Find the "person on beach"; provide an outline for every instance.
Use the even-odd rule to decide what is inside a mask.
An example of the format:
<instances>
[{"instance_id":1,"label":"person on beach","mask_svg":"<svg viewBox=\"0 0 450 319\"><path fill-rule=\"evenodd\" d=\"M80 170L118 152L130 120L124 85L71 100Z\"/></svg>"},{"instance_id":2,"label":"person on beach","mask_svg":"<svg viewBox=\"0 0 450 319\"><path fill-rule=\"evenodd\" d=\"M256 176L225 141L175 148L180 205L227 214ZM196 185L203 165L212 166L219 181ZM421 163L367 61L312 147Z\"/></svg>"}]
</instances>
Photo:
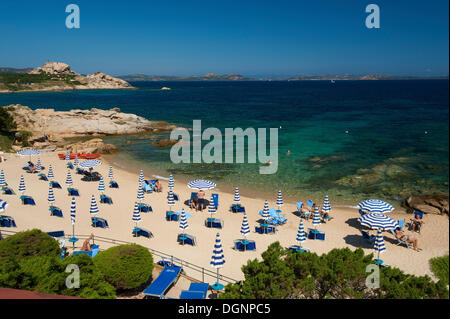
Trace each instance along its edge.
<instances>
[{"instance_id":1,"label":"person on beach","mask_svg":"<svg viewBox=\"0 0 450 319\"><path fill-rule=\"evenodd\" d=\"M322 210L324 209L320 210L321 215L322 219L322 223L323 222L329 221L334 218L330 216L328 212L324 211Z\"/></svg>"},{"instance_id":2,"label":"person on beach","mask_svg":"<svg viewBox=\"0 0 450 319\"><path fill-rule=\"evenodd\" d=\"M395 237L409 243L412 243L413 245L414 250L419 251L421 250L418 247L418 239L416 238L412 238L401 231L399 227L398 226L395 230Z\"/></svg>"},{"instance_id":3,"label":"person on beach","mask_svg":"<svg viewBox=\"0 0 450 319\"><path fill-rule=\"evenodd\" d=\"M92 232L90 236L90 237L84 241L84 242L82 246L81 251L92 251L91 244L90 245L90 240L93 239L94 236Z\"/></svg>"},{"instance_id":4,"label":"person on beach","mask_svg":"<svg viewBox=\"0 0 450 319\"><path fill-rule=\"evenodd\" d=\"M303 216L307 216L305 218L307 221L311 216L312 215L310 210L306 208L305 209L305 205L302 205L300 209L301 213L302 213L306 214Z\"/></svg>"},{"instance_id":5,"label":"person on beach","mask_svg":"<svg viewBox=\"0 0 450 319\"><path fill-rule=\"evenodd\" d=\"M197 206L196 210L200 210L201 211L206 207L205 202L205 192L202 190L200 190L197 195L198 198L197 202Z\"/></svg>"},{"instance_id":6,"label":"person on beach","mask_svg":"<svg viewBox=\"0 0 450 319\"><path fill-rule=\"evenodd\" d=\"M424 224L423 220L421 219L419 214L415 214L414 216L415 217L410 219L412 224L412 231L415 232L417 227L417 231L420 233L422 225L423 224Z\"/></svg>"},{"instance_id":7,"label":"person on beach","mask_svg":"<svg viewBox=\"0 0 450 319\"><path fill-rule=\"evenodd\" d=\"M28 166L31 173L34 173L36 169L35 165L30 161L28 161Z\"/></svg>"},{"instance_id":8,"label":"person on beach","mask_svg":"<svg viewBox=\"0 0 450 319\"><path fill-rule=\"evenodd\" d=\"M162 186L159 181L159 179L156 179L155 182L155 188L156 192L162 192Z\"/></svg>"}]
</instances>

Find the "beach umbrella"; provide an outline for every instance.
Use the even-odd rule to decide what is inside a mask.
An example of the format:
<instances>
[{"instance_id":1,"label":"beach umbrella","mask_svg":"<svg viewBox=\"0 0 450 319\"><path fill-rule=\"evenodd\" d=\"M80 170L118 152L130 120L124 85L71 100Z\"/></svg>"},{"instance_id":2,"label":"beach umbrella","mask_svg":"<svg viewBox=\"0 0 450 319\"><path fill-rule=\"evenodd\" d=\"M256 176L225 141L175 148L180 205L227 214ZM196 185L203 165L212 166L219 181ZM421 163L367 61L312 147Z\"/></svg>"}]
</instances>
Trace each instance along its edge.
<instances>
[{"instance_id":1,"label":"beach umbrella","mask_svg":"<svg viewBox=\"0 0 450 319\"><path fill-rule=\"evenodd\" d=\"M393 211L394 207L390 204L381 200L375 199L369 199L361 202L357 205L361 210L366 211L370 213L388 213Z\"/></svg>"},{"instance_id":2,"label":"beach umbrella","mask_svg":"<svg viewBox=\"0 0 450 319\"><path fill-rule=\"evenodd\" d=\"M75 238L75 231L74 231L76 216L76 206L75 197L72 197L72 199L70 209L70 216L72 227L73 233L73 237L68 241L72 241L73 245L73 249L75 245L75 243L78 239Z\"/></svg>"},{"instance_id":3,"label":"beach umbrella","mask_svg":"<svg viewBox=\"0 0 450 319\"><path fill-rule=\"evenodd\" d=\"M269 211L269 207L268 202L269 201L265 200L264 208L263 209L262 218L266 220L270 218L271 217Z\"/></svg>"},{"instance_id":4,"label":"beach umbrella","mask_svg":"<svg viewBox=\"0 0 450 319\"><path fill-rule=\"evenodd\" d=\"M137 199L140 200L144 199L144 196L143 187L142 183L139 183L137 195Z\"/></svg>"},{"instance_id":5,"label":"beach umbrella","mask_svg":"<svg viewBox=\"0 0 450 319\"><path fill-rule=\"evenodd\" d=\"M19 154L21 156L29 156L30 158L30 162L31 160L31 156L39 155L40 153L40 151L39 150L29 149L23 149L25 150L18 151L17 154Z\"/></svg>"},{"instance_id":6,"label":"beach umbrella","mask_svg":"<svg viewBox=\"0 0 450 319\"><path fill-rule=\"evenodd\" d=\"M77 154L75 155L74 166L77 167L79 166L78 156Z\"/></svg>"},{"instance_id":7,"label":"beach umbrella","mask_svg":"<svg viewBox=\"0 0 450 319\"><path fill-rule=\"evenodd\" d=\"M25 192L26 188L24 178L22 174L20 178L19 188L19 192Z\"/></svg>"},{"instance_id":8,"label":"beach umbrella","mask_svg":"<svg viewBox=\"0 0 450 319\"><path fill-rule=\"evenodd\" d=\"M213 267L217 269L217 279L216 286L219 286L219 269L222 268L225 262L222 245L220 235L221 234L217 233L214 246L213 253L210 264Z\"/></svg>"},{"instance_id":9,"label":"beach umbrella","mask_svg":"<svg viewBox=\"0 0 450 319\"><path fill-rule=\"evenodd\" d=\"M329 213L331 210L331 208L328 196L327 194L324 199L324 201L322 211Z\"/></svg>"},{"instance_id":10,"label":"beach umbrella","mask_svg":"<svg viewBox=\"0 0 450 319\"><path fill-rule=\"evenodd\" d=\"M139 179L138 181L141 185L144 181L144 177L143 170L140 170Z\"/></svg>"},{"instance_id":11,"label":"beach umbrella","mask_svg":"<svg viewBox=\"0 0 450 319\"><path fill-rule=\"evenodd\" d=\"M5 178L3 168L0 172L0 186L6 186L7 184Z\"/></svg>"},{"instance_id":12,"label":"beach umbrella","mask_svg":"<svg viewBox=\"0 0 450 319\"><path fill-rule=\"evenodd\" d=\"M65 158L66 161L70 161L70 152L68 151L66 151Z\"/></svg>"},{"instance_id":13,"label":"beach umbrella","mask_svg":"<svg viewBox=\"0 0 450 319\"><path fill-rule=\"evenodd\" d=\"M183 235L186 229L188 229L189 225L188 226L186 214L183 208L182 210L180 219L180 223L179 228L183 231Z\"/></svg>"},{"instance_id":14,"label":"beach umbrella","mask_svg":"<svg viewBox=\"0 0 450 319\"><path fill-rule=\"evenodd\" d=\"M306 239L303 223L304 222L300 219L300 220L299 226L296 238L297 242L301 245Z\"/></svg>"},{"instance_id":15,"label":"beach umbrella","mask_svg":"<svg viewBox=\"0 0 450 319\"><path fill-rule=\"evenodd\" d=\"M80 162L78 166L85 168L87 168L91 169L98 166L102 164L102 162L98 160L92 159L90 160L85 160L81 162Z\"/></svg>"},{"instance_id":16,"label":"beach umbrella","mask_svg":"<svg viewBox=\"0 0 450 319\"><path fill-rule=\"evenodd\" d=\"M2 212L7 209L8 203L6 201L2 200L0 200L0 212Z\"/></svg>"},{"instance_id":17,"label":"beach umbrella","mask_svg":"<svg viewBox=\"0 0 450 319\"><path fill-rule=\"evenodd\" d=\"M135 205L134 207L132 221L134 221L137 228L137 223L141 221L141 217L138 203L136 202L135 201Z\"/></svg>"},{"instance_id":18,"label":"beach umbrella","mask_svg":"<svg viewBox=\"0 0 450 319\"><path fill-rule=\"evenodd\" d=\"M241 203L240 202L240 196L238 187L235 188L234 201L237 204Z\"/></svg>"},{"instance_id":19,"label":"beach umbrella","mask_svg":"<svg viewBox=\"0 0 450 319\"><path fill-rule=\"evenodd\" d=\"M108 178L112 180L114 178L113 169L111 165L110 164L109 169Z\"/></svg>"},{"instance_id":20,"label":"beach umbrella","mask_svg":"<svg viewBox=\"0 0 450 319\"><path fill-rule=\"evenodd\" d=\"M283 206L283 202L282 193L280 189L278 192L276 203L277 206L279 207Z\"/></svg>"},{"instance_id":21,"label":"beach umbrella","mask_svg":"<svg viewBox=\"0 0 450 319\"><path fill-rule=\"evenodd\" d=\"M174 180L172 175L169 176L168 187L171 189L175 188L174 187Z\"/></svg>"},{"instance_id":22,"label":"beach umbrella","mask_svg":"<svg viewBox=\"0 0 450 319\"><path fill-rule=\"evenodd\" d=\"M214 203L214 199L212 195L211 194L211 198L209 202L208 211L211 215L211 219L212 218L212 214L216 213L216 208Z\"/></svg>"},{"instance_id":23,"label":"beach umbrella","mask_svg":"<svg viewBox=\"0 0 450 319\"><path fill-rule=\"evenodd\" d=\"M65 184L69 186L73 184L73 183L70 170L68 170L66 179Z\"/></svg>"},{"instance_id":24,"label":"beach umbrella","mask_svg":"<svg viewBox=\"0 0 450 319\"><path fill-rule=\"evenodd\" d=\"M105 191L105 186L104 181L102 176L101 175L98 187L98 191L102 193Z\"/></svg>"},{"instance_id":25,"label":"beach umbrella","mask_svg":"<svg viewBox=\"0 0 450 319\"><path fill-rule=\"evenodd\" d=\"M90 214L94 215L99 213L99 210L96 202L95 197L96 196L92 195L90 209Z\"/></svg>"},{"instance_id":26,"label":"beach umbrella","mask_svg":"<svg viewBox=\"0 0 450 319\"><path fill-rule=\"evenodd\" d=\"M361 224L362 225L373 229L388 230L394 230L397 226L398 228L398 222L395 220L384 214L380 213L371 213L361 216L358 220Z\"/></svg>"},{"instance_id":27,"label":"beach umbrella","mask_svg":"<svg viewBox=\"0 0 450 319\"><path fill-rule=\"evenodd\" d=\"M240 232L243 236L248 236L248 235L250 232L250 230L246 214L244 213L243 219Z\"/></svg>"},{"instance_id":28,"label":"beach umbrella","mask_svg":"<svg viewBox=\"0 0 450 319\"><path fill-rule=\"evenodd\" d=\"M51 183L49 184L48 199L49 204L51 207L51 204L55 202L55 199L52 185Z\"/></svg>"},{"instance_id":29,"label":"beach umbrella","mask_svg":"<svg viewBox=\"0 0 450 319\"><path fill-rule=\"evenodd\" d=\"M47 177L51 179L55 178L54 177L54 175L52 165L49 165L49 167Z\"/></svg>"},{"instance_id":30,"label":"beach umbrella","mask_svg":"<svg viewBox=\"0 0 450 319\"><path fill-rule=\"evenodd\" d=\"M210 181L206 180L196 179L197 180L190 181L187 185L188 187L192 189L205 190L212 189L216 187L216 184Z\"/></svg>"},{"instance_id":31,"label":"beach umbrella","mask_svg":"<svg viewBox=\"0 0 450 319\"><path fill-rule=\"evenodd\" d=\"M317 227L317 225L321 224L321 217L318 206L316 204L315 208L313 218L312 224L316 227Z\"/></svg>"},{"instance_id":32,"label":"beach umbrella","mask_svg":"<svg viewBox=\"0 0 450 319\"><path fill-rule=\"evenodd\" d=\"M171 207L169 207L175 205L175 201L174 199L173 192L171 189L168 193L168 197L167 198L168 200L169 210L171 210Z\"/></svg>"},{"instance_id":33,"label":"beach umbrella","mask_svg":"<svg viewBox=\"0 0 450 319\"><path fill-rule=\"evenodd\" d=\"M377 235L376 238L374 245L374 249L378 254L378 260L381 253L387 250L386 249L381 229L378 229Z\"/></svg>"},{"instance_id":34,"label":"beach umbrella","mask_svg":"<svg viewBox=\"0 0 450 319\"><path fill-rule=\"evenodd\" d=\"M43 169L42 168L40 159L39 157L36 165L36 171L39 172Z\"/></svg>"}]
</instances>

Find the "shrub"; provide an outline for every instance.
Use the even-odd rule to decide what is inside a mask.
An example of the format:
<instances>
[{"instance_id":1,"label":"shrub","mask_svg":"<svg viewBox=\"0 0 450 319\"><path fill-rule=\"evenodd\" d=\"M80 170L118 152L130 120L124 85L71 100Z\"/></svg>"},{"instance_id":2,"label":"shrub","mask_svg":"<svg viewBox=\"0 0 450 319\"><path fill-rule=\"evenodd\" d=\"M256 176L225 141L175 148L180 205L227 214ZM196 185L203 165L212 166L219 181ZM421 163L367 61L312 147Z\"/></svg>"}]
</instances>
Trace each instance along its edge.
<instances>
[{"instance_id":1,"label":"shrub","mask_svg":"<svg viewBox=\"0 0 450 319\"><path fill-rule=\"evenodd\" d=\"M0 132L8 132L16 129L18 127L17 126L12 116L8 111L7 107L0 107Z\"/></svg>"},{"instance_id":2,"label":"shrub","mask_svg":"<svg viewBox=\"0 0 450 319\"><path fill-rule=\"evenodd\" d=\"M447 285L449 285L449 256L447 253L447 255L430 259L430 263L431 269L435 276L440 280Z\"/></svg>"},{"instance_id":3,"label":"shrub","mask_svg":"<svg viewBox=\"0 0 450 319\"><path fill-rule=\"evenodd\" d=\"M122 245L110 248L100 253L94 258L94 262L104 274L106 281L113 285L118 291L133 289L139 287L150 279L154 267L152 255L146 248L135 244L131 244L129 245Z\"/></svg>"},{"instance_id":4,"label":"shrub","mask_svg":"<svg viewBox=\"0 0 450 319\"><path fill-rule=\"evenodd\" d=\"M21 130L17 133L19 133L21 142L22 142L22 147L26 147L30 146L29 139L32 135L32 132L23 130Z\"/></svg>"}]
</instances>

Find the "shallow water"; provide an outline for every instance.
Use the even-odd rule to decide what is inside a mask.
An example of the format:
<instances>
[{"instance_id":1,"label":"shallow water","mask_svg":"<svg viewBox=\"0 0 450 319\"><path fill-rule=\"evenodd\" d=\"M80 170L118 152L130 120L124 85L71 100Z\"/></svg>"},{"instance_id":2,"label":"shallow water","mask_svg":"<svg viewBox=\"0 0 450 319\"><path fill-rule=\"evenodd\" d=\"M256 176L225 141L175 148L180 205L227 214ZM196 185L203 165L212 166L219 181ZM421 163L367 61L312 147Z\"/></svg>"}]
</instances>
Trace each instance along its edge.
<instances>
[{"instance_id":1,"label":"shallow water","mask_svg":"<svg viewBox=\"0 0 450 319\"><path fill-rule=\"evenodd\" d=\"M191 128L193 119L201 119L203 128L216 127L223 131L228 127L279 128L279 165L277 173L272 175L260 175L258 164L173 164L169 157L169 148L161 149L153 146L149 138L126 137L122 136L105 138L107 142L113 143L126 152L117 156L117 162L129 167L143 167L150 173L165 176L170 172L181 180L192 178L207 178L213 180L224 190L236 185L243 191L275 197L277 189L282 189L285 197L303 199L318 199L327 193L337 202L350 204L367 197L384 199L396 203L411 193L439 193L448 195L448 119L449 105L447 80L411 81L337 81L334 85L327 81L277 82L156 82L133 83L139 90L102 90L0 94L0 105L20 103L35 108L45 107L59 110L119 107L122 112L134 113L153 120L164 120ZM164 86L171 87L170 91L158 90Z\"/></svg>"}]
</instances>

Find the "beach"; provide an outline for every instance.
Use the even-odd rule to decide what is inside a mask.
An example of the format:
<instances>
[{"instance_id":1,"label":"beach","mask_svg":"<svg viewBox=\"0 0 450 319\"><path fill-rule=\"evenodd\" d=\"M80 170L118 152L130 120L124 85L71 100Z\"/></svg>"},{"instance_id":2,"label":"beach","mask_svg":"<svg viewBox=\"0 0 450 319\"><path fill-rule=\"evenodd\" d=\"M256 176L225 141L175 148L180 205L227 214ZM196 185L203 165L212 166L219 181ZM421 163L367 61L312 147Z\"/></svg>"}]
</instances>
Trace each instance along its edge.
<instances>
[{"instance_id":1,"label":"beach","mask_svg":"<svg viewBox=\"0 0 450 319\"><path fill-rule=\"evenodd\" d=\"M141 213L141 221L138 226L151 230L154 238L133 237L132 230L135 224L132 220L133 210L138 188L139 171L132 173L114 165L113 157L100 158L103 164L95 168L104 178L107 186L109 164L114 168L114 180L120 184L118 189L106 188L105 194L112 198L113 204L101 204L99 200L98 182L81 182L81 176L72 171L73 187L80 189L80 197L76 197L76 213L75 234L93 235L135 243L167 254L213 271L210 262L216 234L220 232L226 263L219 273L237 280L245 279L241 268L250 259L261 259L261 255L272 242L279 241L283 247L294 246L300 218L296 214L296 202L286 200L281 210L288 220L286 224L278 227L275 234L256 234L255 228L261 218L258 212L262 210L265 198L252 198L241 192L241 204L245 207L251 232L247 238L256 242L256 250L241 252L233 249L234 240L242 238L240 232L243 214L229 212L235 194L220 191L226 186L219 183L215 189L205 191L208 200L213 192L219 194L219 208L213 217L224 219L224 228L220 230L205 227L204 222L210 215L207 210L196 212L183 203L190 198L191 189L184 184L178 183L176 174L174 191L180 198L172 208L176 211L183 209L193 217L188 218L189 227L185 232L196 237L197 246L183 245L177 244L177 236L180 232L178 222L167 222L164 216L169 207L167 203L167 180L160 180L163 187L163 192L146 194L143 202L150 204L154 211L150 213ZM65 183L67 172L66 161L59 159L56 152L47 152L39 155L45 174L51 163L55 176L54 180L61 184L62 189L54 189L56 201L54 204L63 210L63 218L50 216L47 199L49 183L38 179L37 174L29 174L21 168L30 158L7 153L5 162L0 163L0 169L4 170L6 182L15 191L17 195L0 195L0 199L8 201L8 208L0 214L13 216L18 228L1 228L1 230L23 231L38 228L45 232L64 230L67 235L71 235L70 207L71 199L68 195ZM419 242L420 252L397 245L397 241L390 232L383 232L386 250L380 257L387 263L411 274L433 276L429 266L429 259L447 254L449 250L449 226L448 217L428 214L424 216L425 224L420 234L405 230L406 234L418 238ZM330 196L332 220L317 227L327 235L324 241L307 239L303 246L320 255L333 249L347 247L353 250L361 246L367 254L374 251L361 237L358 209L349 207L333 207L333 198ZM106 218L110 227L105 229L92 227L89 209L92 195L95 195L100 211L97 217ZM37 206L22 206L18 189L20 174L24 176L26 187L25 195L33 196ZM408 222L411 215L407 215L402 209L398 208L388 215L397 220L403 218ZM270 207L275 207L276 193L271 198L267 198ZM185 274L198 280L198 273L192 273L188 267ZM152 171L144 170L145 179L152 179ZM305 229L313 228L311 220L304 222ZM108 248L110 244L100 243L100 250ZM306 202L309 198L298 198L298 201ZM212 285L214 278L206 278ZM36 162L38 157L33 157L31 161ZM78 241L77 246L81 246L82 241Z\"/></svg>"}]
</instances>

